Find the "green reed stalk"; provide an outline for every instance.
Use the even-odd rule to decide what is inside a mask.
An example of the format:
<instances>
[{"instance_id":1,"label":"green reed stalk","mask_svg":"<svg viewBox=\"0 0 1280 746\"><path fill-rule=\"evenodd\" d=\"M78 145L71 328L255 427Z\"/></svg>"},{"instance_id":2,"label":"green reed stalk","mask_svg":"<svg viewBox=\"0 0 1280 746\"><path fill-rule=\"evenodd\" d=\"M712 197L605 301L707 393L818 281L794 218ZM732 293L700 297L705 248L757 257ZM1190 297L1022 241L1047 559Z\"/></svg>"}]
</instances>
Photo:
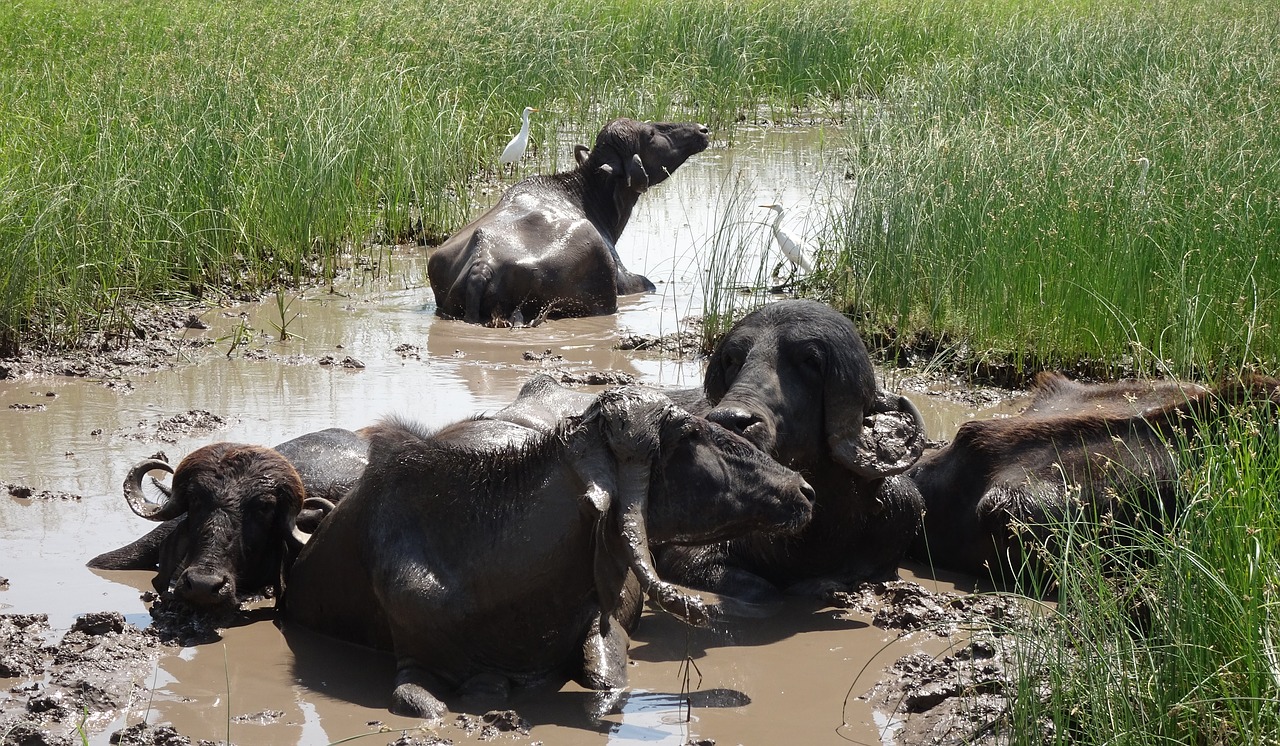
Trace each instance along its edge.
<instances>
[{"instance_id":1,"label":"green reed stalk","mask_svg":"<svg viewBox=\"0 0 1280 746\"><path fill-rule=\"evenodd\" d=\"M1056 620L1046 632L1024 639L1023 656L1015 667L1020 677L1006 727L1013 743L1094 744L1240 743L1269 745L1280 731L1280 520L1274 502L1280 488L1280 431L1272 405L1231 418L1195 442L1182 444L1184 513L1165 534L1135 533L1117 545L1096 543L1088 526L1070 521L1056 527L1061 549L1055 569L1060 584Z\"/></svg>"},{"instance_id":2,"label":"green reed stalk","mask_svg":"<svg viewBox=\"0 0 1280 746\"><path fill-rule=\"evenodd\" d=\"M849 112L849 170L857 195L835 209L836 274L831 302L870 313L870 325L908 334L921 331L971 346L975 357L999 360L1019 369L1066 368L1097 375L1168 373L1199 375L1222 373L1215 360L1240 361L1273 369L1280 363L1280 337L1267 333L1280 319L1280 253L1271 249L1280 231L1280 130L1273 126L1280 65L1273 40L1280 31L1280 18L1265 3L1164 2L1140 5L1108 1L1058 4L1000 18L978 15L956 46L886 82L885 95Z\"/></svg>"}]
</instances>

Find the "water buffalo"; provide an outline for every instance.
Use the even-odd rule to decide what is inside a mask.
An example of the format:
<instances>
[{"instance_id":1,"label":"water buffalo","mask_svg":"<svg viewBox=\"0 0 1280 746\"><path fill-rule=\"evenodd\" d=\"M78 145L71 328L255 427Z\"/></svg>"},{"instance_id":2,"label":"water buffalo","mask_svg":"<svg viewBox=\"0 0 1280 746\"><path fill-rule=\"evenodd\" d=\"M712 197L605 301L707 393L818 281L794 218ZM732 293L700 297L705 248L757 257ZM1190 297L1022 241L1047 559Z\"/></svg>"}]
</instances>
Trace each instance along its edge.
<instances>
[{"instance_id":1,"label":"water buffalo","mask_svg":"<svg viewBox=\"0 0 1280 746\"><path fill-rule=\"evenodd\" d=\"M710 608L702 599L658 578L649 555L649 542L711 542L752 530L792 531L810 519L812 491L799 475L773 462L741 438L705 420L691 416L654 392L626 388L600 394L580 417L568 417L549 432L493 418L470 419L431 433L393 419L377 427L370 450L370 464L351 492L318 527L292 567L284 600L285 619L346 640L392 651L398 661L391 711L417 717L439 717L447 709L438 698L456 690L504 692L511 686L568 676L595 690L623 686L626 678L626 620L634 617L641 599L623 591L628 577L635 577L651 602L695 625L707 622Z\"/></svg>"},{"instance_id":2,"label":"water buffalo","mask_svg":"<svg viewBox=\"0 0 1280 746\"><path fill-rule=\"evenodd\" d=\"M366 466L368 445L367 433L334 428L303 435L272 448L224 442L204 446L186 456L175 469L165 461L149 458L131 468L124 482L125 499L136 514L162 524L132 544L94 557L87 566L100 569L159 569L152 585L163 594L172 586L176 596L194 607L212 610L233 609L239 599L278 585L288 542L298 540L294 530L315 520L343 496ZM166 502L160 505L146 501L141 480L152 470L174 473Z\"/></svg>"},{"instance_id":3,"label":"water buffalo","mask_svg":"<svg viewBox=\"0 0 1280 746\"><path fill-rule=\"evenodd\" d=\"M1005 580L1044 569L1027 542L1044 546L1049 524L1074 516L1111 525L1157 527L1176 511L1177 461L1170 447L1216 414L1219 408L1251 396L1280 402L1280 381L1256 376L1210 388L1178 381L1128 381L1094 384L1076 383L1059 374L1041 373L1034 384L1032 401L1019 416L965 422L949 445L924 457L907 472L922 494L927 507L923 531L911 553L938 566Z\"/></svg>"},{"instance_id":4,"label":"water buffalo","mask_svg":"<svg viewBox=\"0 0 1280 746\"><path fill-rule=\"evenodd\" d=\"M439 316L492 325L519 325L543 317L583 316L615 313L618 296L655 290L653 282L624 268L615 246L641 193L664 180L690 157L709 145L708 128L697 124L643 122L617 118L600 130L593 149L576 151L578 166L569 172L528 177L514 184L490 210L446 240L429 257L428 272Z\"/></svg>"},{"instance_id":5,"label":"water buffalo","mask_svg":"<svg viewBox=\"0 0 1280 746\"><path fill-rule=\"evenodd\" d=\"M920 524L924 503L911 481L900 475L922 454L925 440L920 412L905 398L888 393L876 384L873 368L860 336L847 317L818 302L790 299L767 305L742 318L715 347L705 375L704 392L712 407L705 417L740 434L783 464L800 472L817 493L813 520L798 534L785 537L748 536L706 547L672 547L660 553L659 569L681 582L750 601L776 600L779 589L797 593L815 593L833 584L849 584L894 575Z\"/></svg>"}]
</instances>

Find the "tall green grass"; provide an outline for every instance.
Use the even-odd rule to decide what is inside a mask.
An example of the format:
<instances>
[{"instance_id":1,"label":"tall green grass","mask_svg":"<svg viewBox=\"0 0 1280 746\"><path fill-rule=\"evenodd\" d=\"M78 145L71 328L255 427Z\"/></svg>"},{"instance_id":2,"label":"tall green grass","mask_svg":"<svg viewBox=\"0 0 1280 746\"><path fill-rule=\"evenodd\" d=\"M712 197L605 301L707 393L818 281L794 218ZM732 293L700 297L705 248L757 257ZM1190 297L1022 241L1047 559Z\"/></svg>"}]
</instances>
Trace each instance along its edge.
<instances>
[{"instance_id":1,"label":"tall green grass","mask_svg":"<svg viewBox=\"0 0 1280 746\"><path fill-rule=\"evenodd\" d=\"M1275 369L1280 360L1280 251L1280 128L1275 127L1280 86L1280 17L1271 3L1179 0L1140 4L1101 0L1020 6L1006 17L979 14L967 28L965 40L888 80L883 95L851 113L847 148L853 196L833 212L827 244L839 257L828 277L829 301L867 314L866 327L892 330L904 341L923 331L951 346L968 348L975 365L990 360L1028 373L1041 368L1076 368L1095 375L1160 373L1197 376L1222 374L1220 360Z\"/></svg>"},{"instance_id":2,"label":"tall green grass","mask_svg":"<svg viewBox=\"0 0 1280 746\"><path fill-rule=\"evenodd\" d=\"M249 0L237 3L137 0L25 0L0 9L0 337L0 353L25 342L64 344L107 329L127 334L129 309L136 302L232 289L258 293L284 278L332 273L341 256L367 240L448 234L468 216L467 184L491 165L525 105L539 106L534 141L561 124L589 128L620 114L643 118L698 118L727 135L742 111L764 102L782 114L817 97L836 101L881 90L896 67L927 55L936 46L934 12L871 3L680 1L662 3L576 0L397 2L390 0Z\"/></svg>"},{"instance_id":3,"label":"tall green grass","mask_svg":"<svg viewBox=\"0 0 1280 746\"><path fill-rule=\"evenodd\" d=\"M257 293L304 276L328 276L366 241L447 235L468 217L467 186L488 169L526 104L545 110L533 120L535 144L562 129L591 129L612 115L703 120L728 139L739 116L762 104L775 119L805 110L847 123L851 196L831 218L821 296L860 313L861 325L906 335L918 330L1018 368L1111 365L1129 372L1213 373L1218 359L1275 367L1280 265L1273 248L1280 214L1280 131L1275 126L1280 19L1266 0L1063 1L975 0L933 4L914 0L761 0L402 2L387 0L249 0L240 4L28 0L0 9L0 351L13 351L19 342L63 344L105 331L129 332L129 309L142 300L226 291Z\"/></svg>"},{"instance_id":4,"label":"tall green grass","mask_svg":"<svg viewBox=\"0 0 1280 746\"><path fill-rule=\"evenodd\" d=\"M1280 429L1273 406L1266 414L1241 414L1203 432L1203 438L1180 447L1185 470L1180 484L1187 506L1174 527L1162 534L1138 533L1119 545L1101 545L1077 524L1055 526L1060 549L1055 570L1060 585L1054 621L1023 641L1023 657L1014 665L1017 681L1006 728L1012 743L1089 744L1274 744L1280 731L1280 518L1275 502L1280 490ZM1132 561L1135 552L1146 560L1139 566Z\"/></svg>"}]
</instances>

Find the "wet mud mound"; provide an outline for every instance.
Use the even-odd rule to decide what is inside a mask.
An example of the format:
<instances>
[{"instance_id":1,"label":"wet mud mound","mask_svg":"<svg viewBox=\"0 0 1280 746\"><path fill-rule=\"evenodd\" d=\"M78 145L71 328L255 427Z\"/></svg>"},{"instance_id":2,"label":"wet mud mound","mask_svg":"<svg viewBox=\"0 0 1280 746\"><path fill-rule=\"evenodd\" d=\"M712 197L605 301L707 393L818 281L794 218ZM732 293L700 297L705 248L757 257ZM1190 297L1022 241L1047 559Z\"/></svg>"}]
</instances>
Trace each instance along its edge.
<instances>
[{"instance_id":1,"label":"wet mud mound","mask_svg":"<svg viewBox=\"0 0 1280 746\"><path fill-rule=\"evenodd\" d=\"M1014 668L1020 635L1031 634L1039 622L1027 599L1006 594L962 593L936 593L908 580L865 584L849 592L835 591L828 595L832 605L871 616L874 626L913 635L925 635L953 642L942 656L918 651L899 658L884 672L871 690L863 696L885 724L881 737L886 744L923 745L999 744L1019 673Z\"/></svg>"},{"instance_id":2,"label":"wet mud mound","mask_svg":"<svg viewBox=\"0 0 1280 746\"><path fill-rule=\"evenodd\" d=\"M0 700L0 741L4 744L59 745L83 742L84 735L102 731L131 704L146 696L149 677L158 656L159 643L155 635L127 623L119 612L98 612L79 617L69 631L55 645L47 642L50 631L47 616L42 614L20 615L0 615L0 676L16 680Z\"/></svg>"},{"instance_id":3,"label":"wet mud mound","mask_svg":"<svg viewBox=\"0 0 1280 746\"><path fill-rule=\"evenodd\" d=\"M136 308L102 329L87 333L74 344L55 349L31 343L21 354L0 358L0 380L59 376L100 380L107 383L116 382L123 376L170 368L181 360L184 352L209 346L215 342L200 334L206 327L191 308L157 306L148 308Z\"/></svg>"},{"instance_id":4,"label":"wet mud mound","mask_svg":"<svg viewBox=\"0 0 1280 746\"><path fill-rule=\"evenodd\" d=\"M191 410L156 420L140 420L134 428L122 430L120 434L124 437L141 442L149 442L160 441L168 443L175 443L182 438L211 433L228 427L231 423L228 419L204 410Z\"/></svg>"}]
</instances>

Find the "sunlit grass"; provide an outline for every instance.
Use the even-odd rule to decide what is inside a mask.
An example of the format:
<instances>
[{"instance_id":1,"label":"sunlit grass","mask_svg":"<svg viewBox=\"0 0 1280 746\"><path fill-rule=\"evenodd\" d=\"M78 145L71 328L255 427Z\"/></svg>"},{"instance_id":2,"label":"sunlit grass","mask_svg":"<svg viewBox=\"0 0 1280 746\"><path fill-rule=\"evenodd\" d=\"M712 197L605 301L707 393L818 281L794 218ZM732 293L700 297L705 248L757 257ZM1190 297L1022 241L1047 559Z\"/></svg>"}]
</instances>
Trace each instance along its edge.
<instances>
[{"instance_id":1,"label":"sunlit grass","mask_svg":"<svg viewBox=\"0 0 1280 746\"><path fill-rule=\"evenodd\" d=\"M465 221L471 206L459 197L477 175L489 169L527 104L544 110L534 121L534 144L561 126L590 128L615 115L654 119L687 118L707 122L728 138L741 112L765 103L778 117L818 99L836 113L850 95L877 94L898 66L931 52L936 35L927 13L870 3L668 2L554 0L421 3L251 0L243 3L29 0L0 10L0 311L0 351L25 343L67 344L117 324L133 303L226 291L261 293L280 281L333 273L342 256L372 238L439 237Z\"/></svg>"},{"instance_id":2,"label":"sunlit grass","mask_svg":"<svg viewBox=\"0 0 1280 746\"><path fill-rule=\"evenodd\" d=\"M1218 360L1274 368L1280 363L1280 253L1274 250L1280 228L1280 130L1274 126L1280 70L1274 39L1280 34L1280 18L1269 3L1166 2L1142 4L1103 2L1055 4L969 28L968 43L889 81L883 97L850 114L848 160L857 195L836 209L832 242L839 253L830 301L870 315L866 326L908 335L922 330L972 348L972 353L1030 372L1042 368L1076 369L1095 375L1169 373L1196 377L1221 374Z\"/></svg>"},{"instance_id":3,"label":"sunlit grass","mask_svg":"<svg viewBox=\"0 0 1280 746\"><path fill-rule=\"evenodd\" d=\"M1011 691L1009 720L1001 725L1018 742L1056 744L1154 744L1273 743L1280 730L1280 528L1275 503L1280 487L1280 432L1273 404L1270 410L1241 413L1204 430L1204 439L1182 445L1184 512L1172 528L1162 533L1135 533L1117 545L1097 543L1078 523L1055 526L1060 551L1054 568L1060 584L1055 622L1023 641L1023 657L1012 667L1019 684Z\"/></svg>"}]
</instances>

